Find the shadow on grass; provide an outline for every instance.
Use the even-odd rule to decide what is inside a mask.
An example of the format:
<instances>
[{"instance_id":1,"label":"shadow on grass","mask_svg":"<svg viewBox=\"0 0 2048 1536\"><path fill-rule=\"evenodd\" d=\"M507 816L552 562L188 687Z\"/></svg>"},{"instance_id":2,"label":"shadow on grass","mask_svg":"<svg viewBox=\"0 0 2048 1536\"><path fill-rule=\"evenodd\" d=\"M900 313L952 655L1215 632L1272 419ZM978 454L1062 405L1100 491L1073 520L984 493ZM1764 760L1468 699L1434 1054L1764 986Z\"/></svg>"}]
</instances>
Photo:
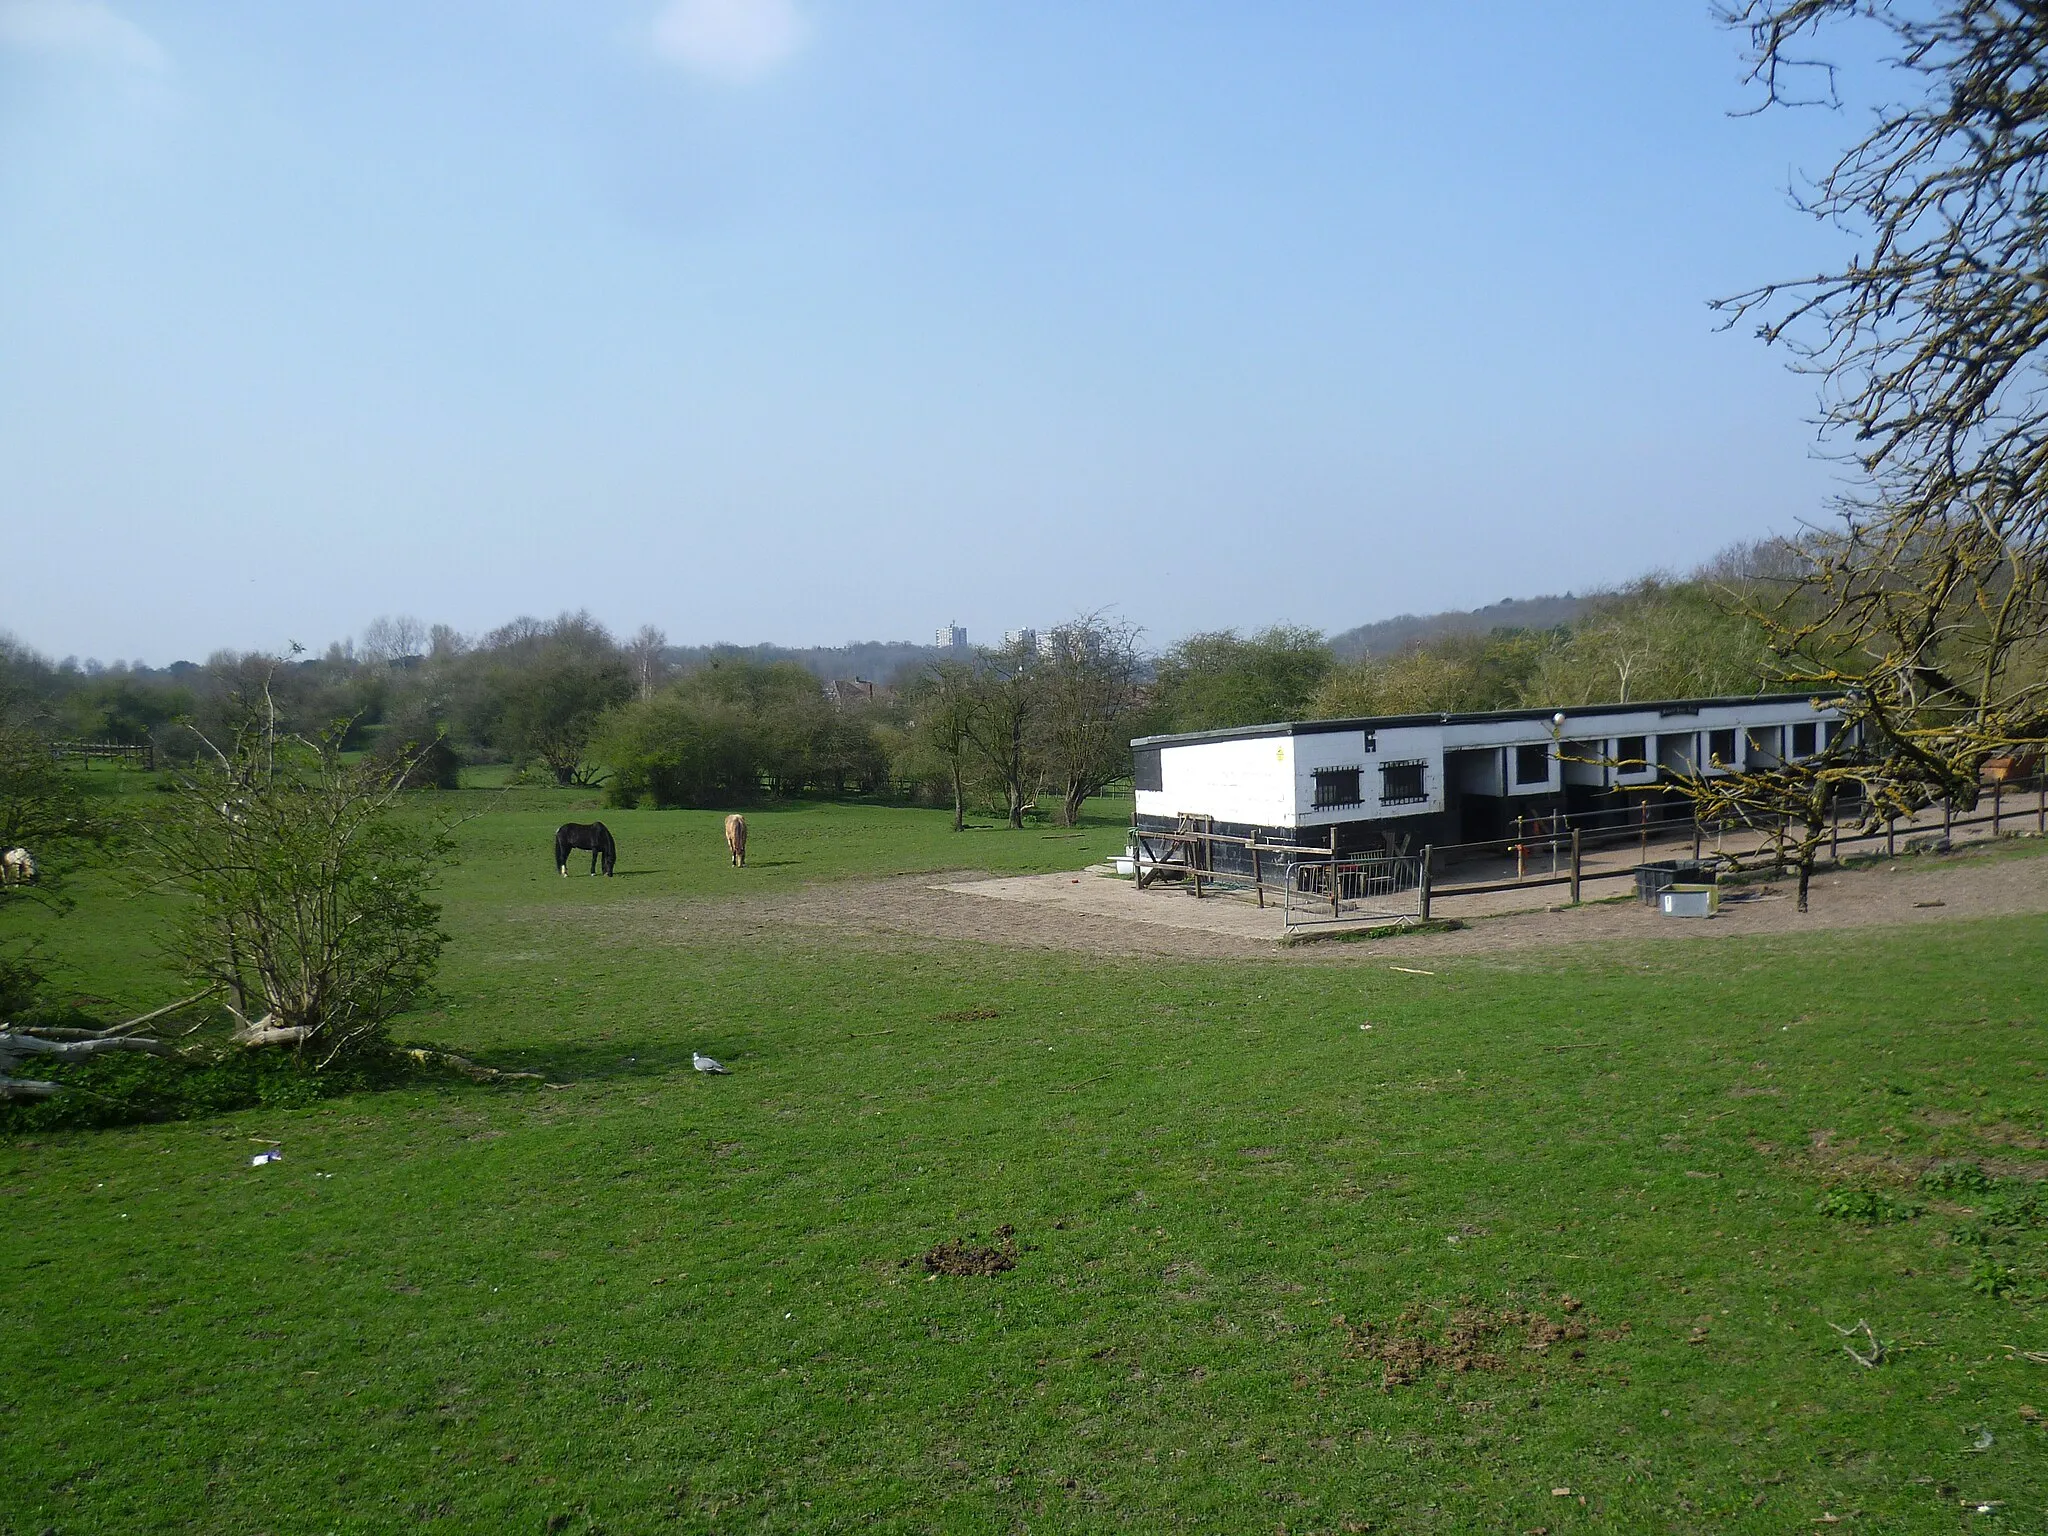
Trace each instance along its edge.
<instances>
[{"instance_id":1,"label":"shadow on grass","mask_svg":"<svg viewBox=\"0 0 2048 1536\"><path fill-rule=\"evenodd\" d=\"M547 1048L495 1051L464 1059L503 1076L480 1077L444 1059L420 1061L408 1055L409 1044L400 1040L390 1052L368 1055L313 1072L283 1052L244 1053L204 1062L126 1053L52 1065L46 1079L63 1084L63 1092L48 1098L0 1103L0 1136L97 1129L205 1118L252 1108L297 1109L347 1095L426 1089L468 1097L545 1091L545 1087L610 1083L631 1079L695 1077L691 1052L701 1050L742 1071L749 1054L707 1037L686 1045L620 1050L615 1043L582 1042ZM421 1047L442 1056L442 1046Z\"/></svg>"},{"instance_id":2,"label":"shadow on grass","mask_svg":"<svg viewBox=\"0 0 2048 1536\"><path fill-rule=\"evenodd\" d=\"M705 1031L695 1038L681 1041L666 1039L654 1044L584 1041L521 1047L495 1048L467 1057L477 1065L504 1073L536 1073L550 1085L576 1085L694 1074L693 1053L701 1051L733 1070L742 1070L753 1054L722 1042L714 1031ZM473 1084L484 1089L538 1087L533 1081L517 1079L508 1084L501 1081ZM435 1072L430 1077L467 1087L472 1083L466 1077Z\"/></svg>"},{"instance_id":3,"label":"shadow on grass","mask_svg":"<svg viewBox=\"0 0 2048 1536\"><path fill-rule=\"evenodd\" d=\"M44 1079L63 1085L53 1097L0 1102L0 1135L68 1129L90 1129L197 1118L254 1107L299 1108L345 1094L408 1086L445 1077L446 1068L425 1065L396 1052L366 1055L313 1072L284 1051L237 1052L209 1060L123 1053L49 1064Z\"/></svg>"}]
</instances>

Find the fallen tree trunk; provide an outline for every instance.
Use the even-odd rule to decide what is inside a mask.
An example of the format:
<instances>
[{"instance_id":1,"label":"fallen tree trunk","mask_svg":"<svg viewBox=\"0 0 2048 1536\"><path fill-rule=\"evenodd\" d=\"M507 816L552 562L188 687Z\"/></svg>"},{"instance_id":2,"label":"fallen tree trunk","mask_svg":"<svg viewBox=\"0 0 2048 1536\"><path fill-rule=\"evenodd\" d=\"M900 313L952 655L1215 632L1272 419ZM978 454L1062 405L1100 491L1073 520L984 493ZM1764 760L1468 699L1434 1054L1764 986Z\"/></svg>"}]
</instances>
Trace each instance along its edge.
<instances>
[{"instance_id":1,"label":"fallen tree trunk","mask_svg":"<svg viewBox=\"0 0 2048 1536\"><path fill-rule=\"evenodd\" d=\"M98 1040L120 1036L204 999L220 989L213 987L118 1024L97 1028L57 1027L34 1026L28 1032L42 1039L60 1041ZM0 1032L9 1027L0 1025Z\"/></svg>"},{"instance_id":2,"label":"fallen tree trunk","mask_svg":"<svg viewBox=\"0 0 2048 1536\"><path fill-rule=\"evenodd\" d=\"M175 1056L174 1048L158 1040L134 1037L109 1038L105 1037L65 1041L50 1040L0 1027L0 1100L46 1098L62 1092L63 1084L44 1080L13 1079L6 1074L27 1056L50 1056L61 1060L95 1056L111 1052L138 1052L162 1056Z\"/></svg>"},{"instance_id":3,"label":"fallen tree trunk","mask_svg":"<svg viewBox=\"0 0 2048 1536\"><path fill-rule=\"evenodd\" d=\"M226 1004L227 1010L234 1015L240 1026L229 1038L228 1044L252 1049L303 1044L318 1033L318 1025L287 1026L275 1024L275 1013L269 1012L252 1021L231 1004Z\"/></svg>"},{"instance_id":4,"label":"fallen tree trunk","mask_svg":"<svg viewBox=\"0 0 2048 1536\"><path fill-rule=\"evenodd\" d=\"M0 1028L0 1072L4 1072L21 1058L30 1055L47 1055L66 1060L114 1052L138 1052L163 1056L176 1055L175 1048L164 1042L148 1037L105 1037L68 1041L51 1040Z\"/></svg>"},{"instance_id":5,"label":"fallen tree trunk","mask_svg":"<svg viewBox=\"0 0 2048 1536\"><path fill-rule=\"evenodd\" d=\"M317 1027L308 1025L294 1026L273 1025L270 1021L272 1016L267 1014L254 1022L244 1021L243 1026L229 1037L230 1044L253 1049L275 1046L303 1044L317 1034Z\"/></svg>"},{"instance_id":6,"label":"fallen tree trunk","mask_svg":"<svg viewBox=\"0 0 2048 1536\"><path fill-rule=\"evenodd\" d=\"M64 1085L52 1081L12 1079L6 1074L27 1056L51 1056L60 1060L84 1058L111 1052L134 1052L169 1057L179 1054L172 1045L152 1037L125 1034L209 996L216 988L209 989L105 1029L54 1028L27 1031L0 1024L0 1100L50 1097L61 1091Z\"/></svg>"}]
</instances>

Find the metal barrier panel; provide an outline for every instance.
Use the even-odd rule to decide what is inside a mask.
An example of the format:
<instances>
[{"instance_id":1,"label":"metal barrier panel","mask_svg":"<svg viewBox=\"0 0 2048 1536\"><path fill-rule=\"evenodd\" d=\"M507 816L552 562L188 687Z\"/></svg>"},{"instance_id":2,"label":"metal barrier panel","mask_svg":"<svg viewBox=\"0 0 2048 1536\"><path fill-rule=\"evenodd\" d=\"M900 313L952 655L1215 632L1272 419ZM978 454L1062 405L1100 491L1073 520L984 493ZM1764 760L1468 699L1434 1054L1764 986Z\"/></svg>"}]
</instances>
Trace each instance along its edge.
<instances>
[{"instance_id":1,"label":"metal barrier panel","mask_svg":"<svg viewBox=\"0 0 2048 1536\"><path fill-rule=\"evenodd\" d=\"M1288 863L1283 884L1285 925L1291 927L1366 921L1392 921L1420 917L1421 857L1387 855L1315 860L1295 860Z\"/></svg>"}]
</instances>

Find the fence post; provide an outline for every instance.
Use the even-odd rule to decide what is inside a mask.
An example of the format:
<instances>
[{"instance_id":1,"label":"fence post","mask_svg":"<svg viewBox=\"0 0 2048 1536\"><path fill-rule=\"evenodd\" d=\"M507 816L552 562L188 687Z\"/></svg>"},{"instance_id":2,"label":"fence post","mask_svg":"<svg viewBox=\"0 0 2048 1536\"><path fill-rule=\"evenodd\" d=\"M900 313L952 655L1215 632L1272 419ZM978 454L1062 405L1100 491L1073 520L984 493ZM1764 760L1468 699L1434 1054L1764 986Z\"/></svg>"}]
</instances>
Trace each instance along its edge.
<instances>
[{"instance_id":1,"label":"fence post","mask_svg":"<svg viewBox=\"0 0 2048 1536\"><path fill-rule=\"evenodd\" d=\"M1702 851L1703 835L1697 807L1695 807L1694 824L1692 842L1692 859L1696 863L1700 860Z\"/></svg>"},{"instance_id":2,"label":"fence post","mask_svg":"<svg viewBox=\"0 0 2048 1536\"><path fill-rule=\"evenodd\" d=\"M1266 905L1263 888L1260 859L1260 851L1255 830L1249 841L1249 849L1259 910L1264 910Z\"/></svg>"},{"instance_id":3,"label":"fence post","mask_svg":"<svg viewBox=\"0 0 2048 1536\"><path fill-rule=\"evenodd\" d=\"M1426 844L1422 852L1418 883L1420 919L1425 922L1430 921L1432 896L1431 875L1433 852L1433 845Z\"/></svg>"},{"instance_id":4,"label":"fence post","mask_svg":"<svg viewBox=\"0 0 2048 1536\"><path fill-rule=\"evenodd\" d=\"M1338 829L1333 825L1330 830L1330 859L1329 870L1330 896L1333 920L1341 917L1341 900L1340 877L1338 867Z\"/></svg>"},{"instance_id":5,"label":"fence post","mask_svg":"<svg viewBox=\"0 0 2048 1536\"><path fill-rule=\"evenodd\" d=\"M1639 811L1640 826L1639 841L1639 862L1647 862L1647 846L1650 816L1650 805L1647 796L1641 803Z\"/></svg>"},{"instance_id":6,"label":"fence post","mask_svg":"<svg viewBox=\"0 0 2048 1536\"><path fill-rule=\"evenodd\" d=\"M1579 904L1581 899L1582 854L1581 829L1572 828L1570 860L1570 902L1575 905Z\"/></svg>"},{"instance_id":7,"label":"fence post","mask_svg":"<svg viewBox=\"0 0 2048 1536\"><path fill-rule=\"evenodd\" d=\"M1551 813L1549 830L1550 834L1549 849L1550 875L1554 877L1558 871L1559 842L1557 836L1561 812L1555 810Z\"/></svg>"},{"instance_id":8,"label":"fence post","mask_svg":"<svg viewBox=\"0 0 2048 1536\"><path fill-rule=\"evenodd\" d=\"M1838 796L1831 796L1830 803L1831 820L1830 825L1830 862L1839 865L1839 830L1841 815L1840 801Z\"/></svg>"},{"instance_id":9,"label":"fence post","mask_svg":"<svg viewBox=\"0 0 2048 1536\"><path fill-rule=\"evenodd\" d=\"M1519 813L1515 819L1515 827L1516 879L1520 880L1526 878L1525 859L1526 848L1523 840L1524 816Z\"/></svg>"},{"instance_id":10,"label":"fence post","mask_svg":"<svg viewBox=\"0 0 2048 1536\"><path fill-rule=\"evenodd\" d=\"M2048 774L2043 774L2037 781L2037 833L2048 834Z\"/></svg>"},{"instance_id":11,"label":"fence post","mask_svg":"<svg viewBox=\"0 0 2048 1536\"><path fill-rule=\"evenodd\" d=\"M1895 837L1896 815L1888 815L1886 822L1887 857L1896 857L1896 842Z\"/></svg>"},{"instance_id":12,"label":"fence post","mask_svg":"<svg viewBox=\"0 0 2048 1536\"><path fill-rule=\"evenodd\" d=\"M1992 833L1995 839L2001 834L2002 792L2003 780L1995 780L1993 786Z\"/></svg>"},{"instance_id":13,"label":"fence post","mask_svg":"<svg viewBox=\"0 0 2048 1536\"><path fill-rule=\"evenodd\" d=\"M1952 828L1952 803L1951 798L1945 795L1943 801L1943 840L1945 845L1951 840Z\"/></svg>"}]
</instances>

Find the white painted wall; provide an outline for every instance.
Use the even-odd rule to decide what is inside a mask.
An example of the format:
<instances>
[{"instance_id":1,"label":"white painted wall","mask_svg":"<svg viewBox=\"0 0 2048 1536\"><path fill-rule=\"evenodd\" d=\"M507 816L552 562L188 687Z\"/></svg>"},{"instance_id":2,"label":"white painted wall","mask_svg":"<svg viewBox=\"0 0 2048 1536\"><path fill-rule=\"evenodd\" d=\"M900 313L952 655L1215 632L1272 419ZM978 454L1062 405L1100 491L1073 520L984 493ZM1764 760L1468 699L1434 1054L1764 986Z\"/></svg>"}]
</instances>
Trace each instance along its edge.
<instances>
[{"instance_id":1,"label":"white painted wall","mask_svg":"<svg viewBox=\"0 0 2048 1536\"><path fill-rule=\"evenodd\" d=\"M1656 709L1566 717L1561 729L1549 718L1380 727L1368 752L1364 730L1310 732L1166 745L1161 750L1161 791L1139 791L1136 810L1146 816L1204 815L1222 822L1305 829L1352 821L1390 819L1444 810L1446 752L1463 749L1473 754L1457 764L1464 792L1523 797L1557 793L1568 773L1574 782L1648 785L1656 781L1655 769L1626 774L1597 767L1561 764L1554 749L1558 741L1586 743L1611 756L1620 737L1645 735L1654 761L1673 773L1691 768L1695 750L1705 757L1708 731L1735 730L1738 769L1743 764L1749 730L1764 729L1789 742L1789 733L1774 729L1808 721L1838 722L1838 709L1816 709L1802 699L1783 702L1741 702L1667 716ZM1316 770L1352 767L1361 769L1361 804L1314 810ZM1382 804L1382 764L1418 760L1423 763L1427 801ZM1525 743L1551 747L1548 779L1529 785L1514 783L1514 747ZM1507 782L1502 785L1503 747Z\"/></svg>"},{"instance_id":2,"label":"white painted wall","mask_svg":"<svg viewBox=\"0 0 2048 1536\"><path fill-rule=\"evenodd\" d=\"M1268 826L1293 826L1295 777L1293 740L1284 735L1164 746L1161 755L1161 790L1138 792L1135 805L1139 814L1172 818L1184 814L1201 815L1228 822Z\"/></svg>"}]
</instances>

